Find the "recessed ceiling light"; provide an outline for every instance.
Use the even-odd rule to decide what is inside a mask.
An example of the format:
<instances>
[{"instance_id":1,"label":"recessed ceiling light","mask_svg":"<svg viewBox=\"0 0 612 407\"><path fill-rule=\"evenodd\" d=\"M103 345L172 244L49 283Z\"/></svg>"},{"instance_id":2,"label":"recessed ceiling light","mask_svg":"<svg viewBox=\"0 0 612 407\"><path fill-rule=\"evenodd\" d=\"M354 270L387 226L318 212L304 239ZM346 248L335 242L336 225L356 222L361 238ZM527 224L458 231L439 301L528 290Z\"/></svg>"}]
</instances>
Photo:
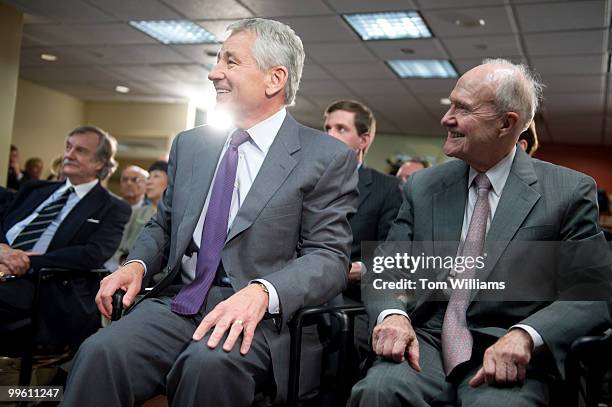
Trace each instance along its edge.
<instances>
[{"instance_id":1,"label":"recessed ceiling light","mask_svg":"<svg viewBox=\"0 0 612 407\"><path fill-rule=\"evenodd\" d=\"M454 21L456 25L468 28L473 28L478 27L485 26L486 22L484 19L464 18L466 19L458 19Z\"/></svg>"},{"instance_id":2,"label":"recessed ceiling light","mask_svg":"<svg viewBox=\"0 0 612 407\"><path fill-rule=\"evenodd\" d=\"M152 37L164 44L188 44L211 43L219 43L218 39L211 33L200 26L188 20L161 20L157 21L129 21L130 25Z\"/></svg>"},{"instance_id":3,"label":"recessed ceiling light","mask_svg":"<svg viewBox=\"0 0 612 407\"><path fill-rule=\"evenodd\" d=\"M366 13L346 14L342 15L349 25L358 33L362 40L366 41L371 40L380 40L414 38L429 38L433 36L418 11L401 11L399 12L388 12Z\"/></svg>"},{"instance_id":4,"label":"recessed ceiling light","mask_svg":"<svg viewBox=\"0 0 612 407\"><path fill-rule=\"evenodd\" d=\"M386 60L387 63L396 74L401 78L453 78L458 76L456 71L452 64L447 60Z\"/></svg>"},{"instance_id":5,"label":"recessed ceiling light","mask_svg":"<svg viewBox=\"0 0 612 407\"><path fill-rule=\"evenodd\" d=\"M119 93L126 93L130 92L130 88L126 86L118 85L115 87L115 91Z\"/></svg>"},{"instance_id":6,"label":"recessed ceiling light","mask_svg":"<svg viewBox=\"0 0 612 407\"><path fill-rule=\"evenodd\" d=\"M450 105L451 103L450 99L448 98L441 98L440 101L441 104L444 105Z\"/></svg>"},{"instance_id":7,"label":"recessed ceiling light","mask_svg":"<svg viewBox=\"0 0 612 407\"><path fill-rule=\"evenodd\" d=\"M53 62L57 60L57 56L52 54L50 54L44 53L40 55L40 58L43 60Z\"/></svg>"}]
</instances>

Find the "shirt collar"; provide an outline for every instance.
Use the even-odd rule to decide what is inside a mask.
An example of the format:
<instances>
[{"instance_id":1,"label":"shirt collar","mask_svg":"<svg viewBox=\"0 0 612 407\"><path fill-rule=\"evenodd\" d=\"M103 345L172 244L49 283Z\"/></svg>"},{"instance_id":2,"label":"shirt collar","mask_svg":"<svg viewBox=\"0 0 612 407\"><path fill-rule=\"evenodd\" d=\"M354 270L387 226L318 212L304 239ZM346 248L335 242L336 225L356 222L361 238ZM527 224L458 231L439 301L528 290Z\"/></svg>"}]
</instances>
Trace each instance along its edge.
<instances>
[{"instance_id":1,"label":"shirt collar","mask_svg":"<svg viewBox=\"0 0 612 407\"><path fill-rule=\"evenodd\" d=\"M66 178L66 189L72 187L73 187L79 199L81 199L99 183L98 179L85 183L77 185L73 185L68 178L67 180Z\"/></svg>"},{"instance_id":2,"label":"shirt collar","mask_svg":"<svg viewBox=\"0 0 612 407\"><path fill-rule=\"evenodd\" d=\"M249 134L253 143L259 149L264 153L267 153L279 130L287 114L285 106L283 108L273 115L246 130ZM233 134L236 128L231 128L229 135ZM228 141L229 143L229 136Z\"/></svg>"},{"instance_id":3,"label":"shirt collar","mask_svg":"<svg viewBox=\"0 0 612 407\"><path fill-rule=\"evenodd\" d=\"M502 191L509 175L516 152L516 144L510 153L503 158L494 166L485 173L490 181L494 192L497 196L501 196ZM470 188L474 179L478 174L478 172L470 166L468 182L468 188Z\"/></svg>"}]
</instances>

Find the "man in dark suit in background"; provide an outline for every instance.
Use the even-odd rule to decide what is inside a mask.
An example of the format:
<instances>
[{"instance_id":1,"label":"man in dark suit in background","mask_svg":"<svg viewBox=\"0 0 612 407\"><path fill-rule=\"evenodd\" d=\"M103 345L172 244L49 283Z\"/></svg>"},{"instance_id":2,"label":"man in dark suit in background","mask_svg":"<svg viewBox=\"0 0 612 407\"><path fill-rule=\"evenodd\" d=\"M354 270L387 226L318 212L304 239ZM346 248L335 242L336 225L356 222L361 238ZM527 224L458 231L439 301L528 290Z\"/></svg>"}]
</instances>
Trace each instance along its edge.
<instances>
[{"instance_id":1,"label":"man in dark suit in background","mask_svg":"<svg viewBox=\"0 0 612 407\"><path fill-rule=\"evenodd\" d=\"M364 162L365 155L374 141L376 130L376 120L371 110L362 103L351 100L339 100L331 104L325 111L325 117L324 130L333 137L342 141L355 151L359 165L359 180L358 184L359 196L359 202L357 212L349 219L353 235L353 242L351 248L351 265L349 273L349 284L344 294L353 300L360 302L361 298L360 287L361 275L365 270L362 263L361 246L361 241L384 241L402 203L402 197L398 187L400 182L397 178L387 175L366 166Z\"/></svg>"},{"instance_id":2,"label":"man in dark suit in background","mask_svg":"<svg viewBox=\"0 0 612 407\"><path fill-rule=\"evenodd\" d=\"M351 238L348 216L355 211L357 200L357 164L353 153L342 143L296 122L284 108L295 100L305 56L302 44L291 28L277 21L254 18L232 23L209 77L217 92L217 105L232 112L236 127L227 131L204 125L179 134L173 142L168 167L169 184L153 219L145 226L124 265L102 281L98 297L99 309L107 316L112 310L111 297L118 287L127 291L123 304L129 307L142 285L143 278L161 274L161 282L123 318L86 340L78 351L69 377L64 398L64 406L125 406L138 404L160 392L166 392L172 406L250 406L259 392L282 403L287 395L290 335L287 323L300 307L318 305L338 295L346 286ZM166 247L168 251L167 264L163 264Z\"/></svg>"},{"instance_id":3,"label":"man in dark suit in background","mask_svg":"<svg viewBox=\"0 0 612 407\"><path fill-rule=\"evenodd\" d=\"M0 284L0 323L5 328L12 324L19 328L18 321L28 318L32 301L36 272L42 268L66 268L77 273L100 267L114 253L121 239L123 228L131 213L130 207L99 184L117 168L113 157L117 147L115 140L102 130L91 125L74 129L67 137L64 154L63 171L67 178L64 183L41 181L25 184L8 205L3 208L0 221L0 277L6 281ZM44 282L40 292L43 312L41 316L39 338L47 344L79 343L100 324L94 301L99 279L96 275L87 276L81 273L73 278L69 273L62 277ZM19 340L8 331L2 334L2 341L15 345ZM61 321L62 329L54 325Z\"/></svg>"},{"instance_id":4,"label":"man in dark suit in background","mask_svg":"<svg viewBox=\"0 0 612 407\"><path fill-rule=\"evenodd\" d=\"M443 149L446 155L460 159L417 172L408 179L405 187L406 199L383 247L399 246L397 242L433 242L434 249L454 257L485 257L484 268L469 267L464 270L438 268L429 278L436 282L467 281L503 282L517 291L501 291L498 297L493 290L480 289L398 290L377 291L373 283L363 289L372 328L372 347L379 357L364 379L353 387L350 405L373 406L427 405L502 406L548 405L550 376L563 377L565 357L573 340L596 329L609 327L610 317L605 301L586 301L593 297L576 295L576 289L590 283L589 288L605 289L601 299L609 292L610 253L602 234L598 229L595 181L586 175L531 158L516 144L520 134L531 122L537 107L541 86L525 67L505 60L491 60L469 71L460 78L450 96L451 105L441 124L449 130ZM540 250L550 246L550 241L579 245L577 253L589 253L571 267L572 253L557 250L547 257ZM393 282L407 274L391 270L384 274ZM404 249L408 254L419 256L419 249ZM441 242L452 242L454 246L443 249ZM593 268L591 258L602 262ZM525 292L532 292L533 296L523 297Z\"/></svg>"}]
</instances>

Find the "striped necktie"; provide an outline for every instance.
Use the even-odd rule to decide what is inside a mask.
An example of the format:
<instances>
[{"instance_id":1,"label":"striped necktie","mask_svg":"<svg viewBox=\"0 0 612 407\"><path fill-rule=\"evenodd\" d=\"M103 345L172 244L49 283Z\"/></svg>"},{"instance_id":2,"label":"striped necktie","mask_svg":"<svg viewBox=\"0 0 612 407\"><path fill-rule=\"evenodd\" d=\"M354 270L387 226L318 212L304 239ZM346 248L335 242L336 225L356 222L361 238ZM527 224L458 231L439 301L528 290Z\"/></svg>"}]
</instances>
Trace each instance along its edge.
<instances>
[{"instance_id":1,"label":"striped necktie","mask_svg":"<svg viewBox=\"0 0 612 407\"><path fill-rule=\"evenodd\" d=\"M74 187L69 187L58 199L49 203L39 212L38 216L29 223L16 237L11 246L14 249L19 249L25 251L31 250L47 228L60 213L67 202L70 195L74 190Z\"/></svg>"}]
</instances>

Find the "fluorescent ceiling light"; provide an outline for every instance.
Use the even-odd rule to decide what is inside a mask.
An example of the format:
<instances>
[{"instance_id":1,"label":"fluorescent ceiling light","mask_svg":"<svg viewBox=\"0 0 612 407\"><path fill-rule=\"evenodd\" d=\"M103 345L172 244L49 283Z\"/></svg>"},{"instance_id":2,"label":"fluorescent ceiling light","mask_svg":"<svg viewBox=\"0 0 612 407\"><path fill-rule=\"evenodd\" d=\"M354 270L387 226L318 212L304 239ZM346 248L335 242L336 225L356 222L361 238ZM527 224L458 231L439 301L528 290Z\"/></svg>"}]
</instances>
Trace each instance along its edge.
<instances>
[{"instance_id":1,"label":"fluorescent ceiling light","mask_svg":"<svg viewBox=\"0 0 612 407\"><path fill-rule=\"evenodd\" d=\"M218 43L218 39L212 34L200 26L190 21L184 20L161 20L159 21L129 21L130 25L152 37L164 44L189 44L212 43Z\"/></svg>"},{"instance_id":2,"label":"fluorescent ceiling light","mask_svg":"<svg viewBox=\"0 0 612 407\"><path fill-rule=\"evenodd\" d=\"M387 63L396 74L401 78L454 78L458 76L457 72L449 60L388 60Z\"/></svg>"},{"instance_id":3,"label":"fluorescent ceiling light","mask_svg":"<svg viewBox=\"0 0 612 407\"><path fill-rule=\"evenodd\" d=\"M118 85L115 87L115 91L119 93L128 93L130 90L130 88L126 86Z\"/></svg>"},{"instance_id":4,"label":"fluorescent ceiling light","mask_svg":"<svg viewBox=\"0 0 612 407\"><path fill-rule=\"evenodd\" d=\"M40 58L46 61L48 61L53 62L57 60L57 56L52 54L51 54L44 53L40 55Z\"/></svg>"},{"instance_id":5,"label":"fluorescent ceiling light","mask_svg":"<svg viewBox=\"0 0 612 407\"><path fill-rule=\"evenodd\" d=\"M360 36L363 41L374 40L402 39L411 38L429 38L433 36L419 13L415 11L400 11L398 12L358 13L354 14L344 14L343 17L347 22Z\"/></svg>"}]
</instances>

